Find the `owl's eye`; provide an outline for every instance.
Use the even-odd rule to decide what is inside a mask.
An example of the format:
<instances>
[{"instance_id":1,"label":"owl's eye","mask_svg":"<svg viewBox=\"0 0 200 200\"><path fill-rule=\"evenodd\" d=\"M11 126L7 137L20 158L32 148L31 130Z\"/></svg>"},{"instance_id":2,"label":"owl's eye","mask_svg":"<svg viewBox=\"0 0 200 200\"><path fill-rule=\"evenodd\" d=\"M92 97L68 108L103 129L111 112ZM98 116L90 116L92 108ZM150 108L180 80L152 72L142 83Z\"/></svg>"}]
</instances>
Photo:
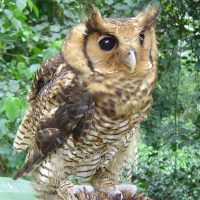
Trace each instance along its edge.
<instances>
[{"instance_id":1,"label":"owl's eye","mask_svg":"<svg viewBox=\"0 0 200 200\"><path fill-rule=\"evenodd\" d=\"M145 35L144 34L140 34L139 37L141 46L144 47L145 43L144 38L145 40Z\"/></svg>"},{"instance_id":2,"label":"owl's eye","mask_svg":"<svg viewBox=\"0 0 200 200\"><path fill-rule=\"evenodd\" d=\"M98 44L101 50L107 52L111 51L116 45L117 43L115 39L115 38L108 36L109 37L104 37L104 38L100 40Z\"/></svg>"}]
</instances>

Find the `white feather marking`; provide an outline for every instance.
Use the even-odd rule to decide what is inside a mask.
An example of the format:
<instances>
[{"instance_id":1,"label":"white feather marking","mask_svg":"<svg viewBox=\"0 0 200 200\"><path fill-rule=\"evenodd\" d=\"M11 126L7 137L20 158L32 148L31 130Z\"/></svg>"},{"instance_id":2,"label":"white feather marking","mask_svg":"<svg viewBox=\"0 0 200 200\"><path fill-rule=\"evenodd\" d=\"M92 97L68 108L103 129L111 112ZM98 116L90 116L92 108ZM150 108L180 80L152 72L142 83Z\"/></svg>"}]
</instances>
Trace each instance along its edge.
<instances>
[{"instance_id":1,"label":"white feather marking","mask_svg":"<svg viewBox=\"0 0 200 200\"><path fill-rule=\"evenodd\" d=\"M88 165L86 166L82 166L78 168L78 171L81 172L86 172L92 170L96 168L96 165Z\"/></svg>"},{"instance_id":2,"label":"white feather marking","mask_svg":"<svg viewBox=\"0 0 200 200\"><path fill-rule=\"evenodd\" d=\"M50 162L47 162L43 164L44 167L50 169L51 171L52 167L52 166Z\"/></svg>"},{"instance_id":3,"label":"white feather marking","mask_svg":"<svg viewBox=\"0 0 200 200\"><path fill-rule=\"evenodd\" d=\"M93 130L90 130L89 133L89 135L94 136L98 136L98 132Z\"/></svg>"},{"instance_id":4,"label":"white feather marking","mask_svg":"<svg viewBox=\"0 0 200 200\"><path fill-rule=\"evenodd\" d=\"M66 87L70 85L72 81L71 77L70 79L68 78L64 83L64 87Z\"/></svg>"},{"instance_id":5,"label":"white feather marking","mask_svg":"<svg viewBox=\"0 0 200 200\"><path fill-rule=\"evenodd\" d=\"M40 179L41 182L45 183L49 183L49 179L44 176L41 176Z\"/></svg>"},{"instance_id":6,"label":"white feather marking","mask_svg":"<svg viewBox=\"0 0 200 200\"><path fill-rule=\"evenodd\" d=\"M129 125L125 125L127 126L122 127L117 130L117 134L118 133L122 132L128 129L129 127Z\"/></svg>"},{"instance_id":7,"label":"white feather marking","mask_svg":"<svg viewBox=\"0 0 200 200\"><path fill-rule=\"evenodd\" d=\"M57 111L58 107L57 108L51 109L49 113L49 115L51 115L55 113Z\"/></svg>"},{"instance_id":8,"label":"white feather marking","mask_svg":"<svg viewBox=\"0 0 200 200\"><path fill-rule=\"evenodd\" d=\"M109 134L111 135L107 135L106 138L107 139L111 140L115 140L120 137L121 137L120 133L119 135L115 135ZM104 143L107 143L107 141L104 141Z\"/></svg>"},{"instance_id":9,"label":"white feather marking","mask_svg":"<svg viewBox=\"0 0 200 200\"><path fill-rule=\"evenodd\" d=\"M79 170L78 168L76 175L76 177L84 178L84 183L86 178L87 179L90 180L92 175L94 174L96 170L84 171L79 171Z\"/></svg>"},{"instance_id":10,"label":"white feather marking","mask_svg":"<svg viewBox=\"0 0 200 200\"><path fill-rule=\"evenodd\" d=\"M45 168L40 167L39 170L41 174L47 177L53 177L53 173L52 173L48 170Z\"/></svg>"},{"instance_id":11,"label":"white feather marking","mask_svg":"<svg viewBox=\"0 0 200 200\"><path fill-rule=\"evenodd\" d=\"M129 120L130 119L128 119L124 121L119 124L120 127L123 127L128 124Z\"/></svg>"},{"instance_id":12,"label":"white feather marking","mask_svg":"<svg viewBox=\"0 0 200 200\"><path fill-rule=\"evenodd\" d=\"M80 191L84 192L86 189L87 193L94 192L94 190L92 186L88 185L74 185L72 189L73 193L76 194L80 192Z\"/></svg>"},{"instance_id":13,"label":"white feather marking","mask_svg":"<svg viewBox=\"0 0 200 200\"><path fill-rule=\"evenodd\" d=\"M135 119L139 117L139 114L137 113L133 115L132 114L132 119Z\"/></svg>"},{"instance_id":14,"label":"white feather marking","mask_svg":"<svg viewBox=\"0 0 200 200\"><path fill-rule=\"evenodd\" d=\"M108 127L112 127L113 125L109 123L103 123L103 125L101 126Z\"/></svg>"}]
</instances>

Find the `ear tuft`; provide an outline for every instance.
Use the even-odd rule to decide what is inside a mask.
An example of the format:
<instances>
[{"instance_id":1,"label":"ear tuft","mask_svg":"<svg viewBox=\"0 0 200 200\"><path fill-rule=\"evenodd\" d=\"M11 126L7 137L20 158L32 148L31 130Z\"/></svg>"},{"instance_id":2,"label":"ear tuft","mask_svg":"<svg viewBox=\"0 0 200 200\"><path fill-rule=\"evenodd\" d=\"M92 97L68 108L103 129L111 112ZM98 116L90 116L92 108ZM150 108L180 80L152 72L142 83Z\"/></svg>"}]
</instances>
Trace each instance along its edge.
<instances>
[{"instance_id":1,"label":"ear tuft","mask_svg":"<svg viewBox=\"0 0 200 200\"><path fill-rule=\"evenodd\" d=\"M87 32L86 30L87 34L88 34L92 32L94 32L102 29L102 26L100 25L104 24L104 19L102 17L100 12L95 8L94 4L90 3L89 2L88 6L90 13L86 15L86 22Z\"/></svg>"},{"instance_id":2,"label":"ear tuft","mask_svg":"<svg viewBox=\"0 0 200 200\"><path fill-rule=\"evenodd\" d=\"M159 15L160 6L153 5L149 4L145 10L144 12L140 13L135 17L138 18L139 18L139 23L141 27L148 27L152 26L156 23L158 15Z\"/></svg>"}]
</instances>

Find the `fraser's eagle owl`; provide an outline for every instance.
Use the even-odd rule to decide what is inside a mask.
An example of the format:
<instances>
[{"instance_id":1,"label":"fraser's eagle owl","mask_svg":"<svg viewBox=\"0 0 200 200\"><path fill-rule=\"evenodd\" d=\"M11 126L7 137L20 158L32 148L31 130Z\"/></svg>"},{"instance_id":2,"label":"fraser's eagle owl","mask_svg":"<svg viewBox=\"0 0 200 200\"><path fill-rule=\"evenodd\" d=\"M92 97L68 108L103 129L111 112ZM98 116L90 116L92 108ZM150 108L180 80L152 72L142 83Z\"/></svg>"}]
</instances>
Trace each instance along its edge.
<instances>
[{"instance_id":1,"label":"fraser's eagle owl","mask_svg":"<svg viewBox=\"0 0 200 200\"><path fill-rule=\"evenodd\" d=\"M156 80L156 53L157 49L154 26L158 13L158 7L149 5L143 12L132 18L102 18L100 12L90 5L90 14L84 22L72 28L63 42L60 53L44 62L37 71L31 88L27 98L29 105L24 118L18 130L14 143L14 149L19 152L29 147L25 163L12 178L17 179L30 173L38 199L56 199L59 195L63 185L70 195L76 195L77 190L84 188L80 185L73 185L69 178L70 174L79 179L82 184L89 183L93 186L84 187L89 191L93 187L97 190L108 192L109 195L118 195L122 198L121 190L127 188L135 193L137 188L131 184L126 186L118 184L124 170L126 170L127 180L130 181L132 168L137 159L137 149L136 144L138 131L137 127L140 122L145 119L151 107L152 93Z\"/></svg>"}]
</instances>

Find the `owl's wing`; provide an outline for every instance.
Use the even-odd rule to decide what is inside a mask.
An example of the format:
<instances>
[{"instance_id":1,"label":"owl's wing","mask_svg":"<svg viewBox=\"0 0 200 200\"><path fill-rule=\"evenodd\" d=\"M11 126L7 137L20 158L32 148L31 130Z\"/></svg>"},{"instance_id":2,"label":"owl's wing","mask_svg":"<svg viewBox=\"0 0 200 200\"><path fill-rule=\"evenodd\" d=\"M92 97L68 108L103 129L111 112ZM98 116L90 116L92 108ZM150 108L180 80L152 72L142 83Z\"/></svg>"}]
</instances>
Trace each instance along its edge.
<instances>
[{"instance_id":1,"label":"owl's wing","mask_svg":"<svg viewBox=\"0 0 200 200\"><path fill-rule=\"evenodd\" d=\"M38 167L45 158L61 145L64 143L65 139L73 129L79 128L80 132L79 133L79 137L76 136L77 140L83 141L84 137L85 137L88 130L88 126L91 119L92 115L87 113L91 113L93 109L93 104L91 104L89 100L83 101L81 100L69 105L66 104L59 107L58 109L52 116L50 115L40 120L38 127L38 130L35 135L34 140L34 146L30 147L28 159L22 167L18 171L13 177L14 181L15 180L29 173Z\"/></svg>"},{"instance_id":2,"label":"owl's wing","mask_svg":"<svg viewBox=\"0 0 200 200\"><path fill-rule=\"evenodd\" d=\"M58 54L45 61L38 69L35 75L35 77L33 81L33 83L27 97L28 101L35 99L38 93L43 86L45 84L49 81L57 70L60 65L65 62L63 57L60 52L60 54Z\"/></svg>"},{"instance_id":3,"label":"owl's wing","mask_svg":"<svg viewBox=\"0 0 200 200\"><path fill-rule=\"evenodd\" d=\"M34 99L29 106L32 107L28 110L32 110L32 115L29 114L30 119L29 128L26 130L32 131L32 137L29 138L30 142L30 147L26 162L18 171L13 177L14 181L15 180L29 173L39 166L42 161L56 149L63 144L66 138L72 133L75 144L82 142L88 131L90 124L93 112L94 104L90 98L86 91L82 86L80 82L76 72L64 63L62 63L55 72L49 81L45 82L47 83L41 87Z\"/></svg>"},{"instance_id":4,"label":"owl's wing","mask_svg":"<svg viewBox=\"0 0 200 200\"><path fill-rule=\"evenodd\" d=\"M61 54L59 54L54 56L46 61L41 65L40 66L37 71L30 90L27 96L27 99L29 103L33 102L38 96L39 93L45 84L50 80L57 70L62 63L64 63L64 60ZM31 138L33 133L32 129L31 124L33 113L33 106L30 104L27 110L22 122L18 129L17 135L14 141L13 147L15 151L19 151L19 152L25 149L29 146L31 142Z\"/></svg>"}]
</instances>

